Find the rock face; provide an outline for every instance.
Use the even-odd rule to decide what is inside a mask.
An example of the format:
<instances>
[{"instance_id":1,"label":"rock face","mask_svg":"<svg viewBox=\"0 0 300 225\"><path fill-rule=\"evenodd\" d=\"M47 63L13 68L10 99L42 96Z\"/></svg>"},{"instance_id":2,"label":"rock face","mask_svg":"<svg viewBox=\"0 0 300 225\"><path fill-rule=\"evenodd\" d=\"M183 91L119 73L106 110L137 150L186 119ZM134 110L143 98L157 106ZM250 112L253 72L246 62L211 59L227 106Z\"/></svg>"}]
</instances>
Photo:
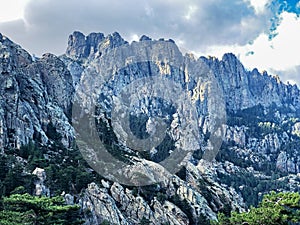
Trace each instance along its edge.
<instances>
[{"instance_id":1,"label":"rock face","mask_svg":"<svg viewBox=\"0 0 300 225\"><path fill-rule=\"evenodd\" d=\"M46 179L46 175L45 170L37 167L32 173L34 176L35 174L38 179L35 183L35 193L33 193L37 196L50 196L50 192L49 188L46 187L44 183Z\"/></svg>"},{"instance_id":2,"label":"rock face","mask_svg":"<svg viewBox=\"0 0 300 225\"><path fill-rule=\"evenodd\" d=\"M69 36L68 45L66 52L67 55L75 59L79 59L81 58L88 57L89 55L98 51L98 46L104 39L104 34L100 33L92 33L86 37L81 33L79 32L74 32L73 34Z\"/></svg>"},{"instance_id":3,"label":"rock face","mask_svg":"<svg viewBox=\"0 0 300 225\"><path fill-rule=\"evenodd\" d=\"M99 224L106 220L116 224L139 224L139 221L146 219L152 224L201 224L203 218L216 219L214 211L216 211L227 206L231 209L243 211L243 204L241 199L234 189L227 189L219 185L204 174L200 174L199 170L193 165L189 163L188 172L189 181L185 182L174 176L165 183L161 183L160 185L155 187L157 191L163 189L165 192L155 196L155 193L148 193L146 197L142 190L140 194L137 189L128 188L124 187L116 182L109 186L104 187L100 187L94 183L89 185L80 201L80 204L86 213L86 224ZM206 191L211 189L215 191L211 195Z\"/></svg>"},{"instance_id":4,"label":"rock face","mask_svg":"<svg viewBox=\"0 0 300 225\"><path fill-rule=\"evenodd\" d=\"M100 55L101 55L103 50L108 49L106 48L111 49L119 46L126 43L120 35L116 32L106 37L101 33L92 33L85 37L82 33L76 31L71 35L69 36L68 45L66 52L66 55L74 59L83 59L88 57L95 56L95 54Z\"/></svg>"},{"instance_id":5,"label":"rock face","mask_svg":"<svg viewBox=\"0 0 300 225\"><path fill-rule=\"evenodd\" d=\"M50 54L46 54L40 59L33 61L31 56L27 52L4 36L0 39L0 79L1 84L0 89L1 96L0 102L1 106L0 113L0 122L1 126L0 137L0 148L12 147L13 148L20 148L20 146L25 145L31 140L37 141L44 145L48 145L49 139L47 132L47 128L50 122L63 137L63 142L65 146L69 145L74 136L73 130L70 124L71 100L74 90L70 73L59 58Z\"/></svg>"},{"instance_id":6,"label":"rock face","mask_svg":"<svg viewBox=\"0 0 300 225\"><path fill-rule=\"evenodd\" d=\"M66 52L66 56L79 60L89 60L89 69L103 69L99 64L105 63L104 69L111 71L110 76L130 63L142 72L149 75L157 70L162 74L169 74L176 80L192 92L196 92L195 88L199 74L196 73L202 73L200 77L206 72L212 73L222 90L228 110L234 111L255 106L260 104L266 107L271 106L273 103L279 107L283 106L293 109L299 109L299 96L300 92L296 85L286 85L280 81L278 77L272 77L265 72L261 75L257 69L250 71L245 70L243 66L233 54L225 54L221 60L212 57L208 58L202 57L196 60L188 55L182 56L176 45L173 41L155 41L144 35L140 38L140 42L134 42L130 45L117 33L105 37L100 33L92 33L86 37L82 34L78 32L74 32L69 38L69 44ZM136 64L144 61L155 64L150 66L149 70L141 68ZM123 74L118 71L117 79L124 83L126 81ZM118 57L112 64L107 61L112 56ZM113 85L122 85L120 82ZM206 71L202 68L204 68L210 71ZM86 76L85 72L81 73ZM102 58L98 58L103 54Z\"/></svg>"},{"instance_id":7,"label":"rock face","mask_svg":"<svg viewBox=\"0 0 300 225\"><path fill-rule=\"evenodd\" d=\"M207 220L216 219L216 213L220 211L226 213L232 210L244 211L252 198L258 199L266 191L260 187L275 185L267 190L299 190L300 156L299 150L300 138L300 91L297 86L283 83L277 78L257 70L247 71L233 54L225 54L221 60L212 57L195 59L192 54L182 55L173 40L155 40L143 35L138 42L127 43L117 32L107 36L101 33L92 33L86 36L79 32L74 32L69 38L66 54L58 57L51 54L45 54L40 58L33 58L27 52L4 36L0 34L0 149L18 149L32 141L46 147L54 143L58 136L64 148L71 148L74 144L76 127L82 115L92 112L93 125L97 121L99 135L102 140L108 139L107 146L116 145L114 156L131 156L125 159L136 162L136 167L123 173L132 177L140 172L158 182L144 187L135 187L123 184L113 179L114 174L113 168L103 175L110 175L110 181L104 179L90 185L78 196L65 195L66 202L72 205L77 198L82 208L87 225L108 222L112 224L139 224L143 221L152 224L206 224ZM142 145L149 135L160 131L160 121L167 125L166 137L161 141L161 145L151 145L151 149L135 149L139 147L157 143L151 138L147 145ZM48 193L43 184L45 171L37 168L34 172L39 179L36 184L36 195ZM177 170L167 175L160 170L161 165L169 168L185 164L184 170ZM126 115L132 120L131 124L118 127L114 121L121 121ZM129 125L135 141L131 143L124 126ZM173 164L164 163L169 158L173 159ZM86 136L92 136L93 132L86 132ZM76 111L79 104L80 110Z\"/></svg>"},{"instance_id":8,"label":"rock face","mask_svg":"<svg viewBox=\"0 0 300 225\"><path fill-rule=\"evenodd\" d=\"M281 82L278 77L272 77L265 72L261 75L256 68L252 71L246 71L243 66L233 54L225 54L221 61L212 57L207 59L203 57L200 58L210 65L210 67L218 79L223 88L226 98L226 102L230 110L237 110L252 107L259 104L265 106L269 106L275 104L278 106L286 106L299 108L299 90L296 85L286 85Z\"/></svg>"}]
</instances>

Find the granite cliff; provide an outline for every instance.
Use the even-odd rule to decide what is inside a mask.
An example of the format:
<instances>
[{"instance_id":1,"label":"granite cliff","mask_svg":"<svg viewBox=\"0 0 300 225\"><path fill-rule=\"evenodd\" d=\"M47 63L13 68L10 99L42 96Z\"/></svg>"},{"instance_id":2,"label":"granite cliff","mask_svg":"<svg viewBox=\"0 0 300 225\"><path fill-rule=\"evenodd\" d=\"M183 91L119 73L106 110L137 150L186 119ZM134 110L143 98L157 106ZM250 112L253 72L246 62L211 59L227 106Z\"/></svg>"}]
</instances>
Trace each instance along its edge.
<instances>
[{"instance_id":1,"label":"granite cliff","mask_svg":"<svg viewBox=\"0 0 300 225\"><path fill-rule=\"evenodd\" d=\"M134 166L122 173L127 178L139 173L146 177L145 186L132 186L133 179L128 182L118 178L117 172L112 169L101 173L102 179L95 179L78 193L66 196L80 204L86 224L102 224L106 222L113 224L204 224L216 218L217 211L227 213L233 210L242 211L259 200L261 195L271 190L285 190L300 191L300 154L299 150L300 136L300 91L296 85L285 84L280 81L279 77L261 73L256 69L248 72L233 54L225 54L222 59L201 57L197 59L191 54L182 55L173 40L155 40L143 35L138 42L127 43L117 32L107 36L101 33L92 33L87 36L79 32L75 32L69 36L66 54L57 56L48 53L39 58L34 57L4 36L0 34L0 147L3 154L9 154L13 151L13 157L19 157L18 150L32 142L45 150L43 157L47 159L61 154L64 159L61 163L67 163L76 143L91 168L86 170L99 172L89 157L94 152L86 151L79 142L88 137L94 137L83 128L83 132L78 131L80 119L92 119L84 115L91 115L97 129L97 136L105 145L120 164L132 163ZM159 129L159 125L151 120L158 117L167 125L164 138L160 139L158 145L137 145L138 140L146 140ZM134 139L131 143L125 128L117 125L123 122L118 117L128 112L129 124ZM55 190L45 188L44 179L37 184L43 186L48 193L54 194ZM167 167L171 173L164 173L160 166ZM47 152L48 146L52 146L51 151ZM152 144L157 139L150 139ZM184 167L177 167L183 162ZM51 178L47 176L49 185Z\"/></svg>"}]
</instances>

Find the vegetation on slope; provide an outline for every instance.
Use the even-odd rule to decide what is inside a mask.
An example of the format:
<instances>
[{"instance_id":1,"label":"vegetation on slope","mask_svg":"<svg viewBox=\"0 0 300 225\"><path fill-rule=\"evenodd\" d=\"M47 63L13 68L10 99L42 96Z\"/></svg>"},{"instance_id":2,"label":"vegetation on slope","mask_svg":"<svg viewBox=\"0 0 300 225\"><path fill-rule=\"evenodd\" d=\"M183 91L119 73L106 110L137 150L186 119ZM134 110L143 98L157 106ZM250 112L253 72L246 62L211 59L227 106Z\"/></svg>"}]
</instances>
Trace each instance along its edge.
<instances>
[{"instance_id":1,"label":"vegetation on slope","mask_svg":"<svg viewBox=\"0 0 300 225\"><path fill-rule=\"evenodd\" d=\"M15 194L8 197L4 197L3 202L3 209L0 213L0 225L40 225L44 224L51 225L76 225L83 224L83 221L79 217L79 205L66 205L63 197L42 197L32 196L28 194Z\"/></svg>"},{"instance_id":2,"label":"vegetation on slope","mask_svg":"<svg viewBox=\"0 0 300 225\"><path fill-rule=\"evenodd\" d=\"M285 192L285 193L282 192L278 193L272 192L269 194L265 195L262 201L257 208L251 207L249 211L241 213L233 212L230 217L226 217L223 213L218 215L218 222L212 222L212 224L219 225L274 225L300 225L300 193Z\"/></svg>"}]
</instances>

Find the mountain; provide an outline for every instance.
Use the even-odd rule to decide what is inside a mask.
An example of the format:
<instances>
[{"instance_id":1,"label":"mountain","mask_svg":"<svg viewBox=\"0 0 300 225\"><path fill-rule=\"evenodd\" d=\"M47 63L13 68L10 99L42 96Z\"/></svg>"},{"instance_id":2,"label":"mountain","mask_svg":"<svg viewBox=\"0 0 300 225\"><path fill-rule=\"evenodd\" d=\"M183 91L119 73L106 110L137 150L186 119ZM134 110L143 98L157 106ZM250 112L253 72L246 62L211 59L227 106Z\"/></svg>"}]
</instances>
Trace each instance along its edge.
<instances>
[{"instance_id":1,"label":"mountain","mask_svg":"<svg viewBox=\"0 0 300 225\"><path fill-rule=\"evenodd\" d=\"M82 216L88 224L208 224L208 220L215 220L217 212L244 211L251 205L256 205L263 195L271 190L300 192L300 103L300 91L296 85L284 84L279 78L257 70L247 71L233 53L225 54L221 60L213 57L201 57L197 59L191 54L182 55L173 40L155 40L143 35L138 42L127 43L117 32L106 36L101 33L92 33L87 36L77 31L69 36L66 54L59 56L47 53L40 58L34 57L4 36L0 34L0 140L1 156L7 171L15 171L15 165L20 165L21 180L34 171L36 176L31 186L25 186L26 182L14 184L6 174L2 174L0 186L2 195L7 195L19 186L24 186L28 193L57 195L63 192L68 204L78 203L82 210Z\"/></svg>"}]
</instances>

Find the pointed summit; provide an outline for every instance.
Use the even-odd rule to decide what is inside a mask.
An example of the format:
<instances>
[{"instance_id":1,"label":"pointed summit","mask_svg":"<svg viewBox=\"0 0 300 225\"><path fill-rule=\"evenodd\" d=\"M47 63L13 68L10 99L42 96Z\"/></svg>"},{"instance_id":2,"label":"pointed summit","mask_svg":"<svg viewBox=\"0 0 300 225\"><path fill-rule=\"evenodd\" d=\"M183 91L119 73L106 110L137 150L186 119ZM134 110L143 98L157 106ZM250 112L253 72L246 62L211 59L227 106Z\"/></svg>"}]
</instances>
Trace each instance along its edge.
<instances>
[{"instance_id":1,"label":"pointed summit","mask_svg":"<svg viewBox=\"0 0 300 225\"><path fill-rule=\"evenodd\" d=\"M153 40L149 37L145 35L142 35L139 40L140 42L145 41L150 41Z\"/></svg>"},{"instance_id":2,"label":"pointed summit","mask_svg":"<svg viewBox=\"0 0 300 225\"><path fill-rule=\"evenodd\" d=\"M87 36L86 36L82 33L78 31L73 32L69 37L68 42L68 46L66 51L66 55L70 57L75 59L86 58L92 53L96 52L98 50L98 46L104 39L105 38L103 33L92 33Z\"/></svg>"},{"instance_id":3,"label":"pointed summit","mask_svg":"<svg viewBox=\"0 0 300 225\"><path fill-rule=\"evenodd\" d=\"M98 52L102 52L103 50L118 47L124 44L128 43L123 39L119 33L115 32L105 37L103 33L91 33L87 36L86 36L82 33L78 31L74 31L69 37L68 42L68 46L66 51L66 55L74 59L88 58L90 56Z\"/></svg>"}]
</instances>

